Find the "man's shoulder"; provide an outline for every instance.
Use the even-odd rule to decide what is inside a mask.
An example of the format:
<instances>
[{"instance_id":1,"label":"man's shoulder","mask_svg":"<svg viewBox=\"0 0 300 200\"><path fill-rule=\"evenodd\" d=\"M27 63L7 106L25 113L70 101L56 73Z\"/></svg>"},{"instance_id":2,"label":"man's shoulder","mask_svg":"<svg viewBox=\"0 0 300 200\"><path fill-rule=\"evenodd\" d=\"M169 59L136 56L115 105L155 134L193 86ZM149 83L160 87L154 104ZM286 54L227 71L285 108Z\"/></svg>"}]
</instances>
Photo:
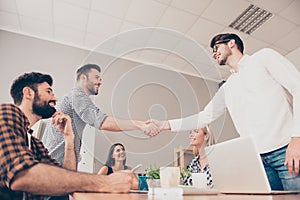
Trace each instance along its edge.
<instances>
[{"instance_id":1,"label":"man's shoulder","mask_svg":"<svg viewBox=\"0 0 300 200\"><path fill-rule=\"evenodd\" d=\"M77 97L85 98L89 98L83 90L79 87L74 87L72 90L67 93L62 97L62 101L68 101L74 98L79 98Z\"/></svg>"},{"instance_id":2,"label":"man's shoulder","mask_svg":"<svg viewBox=\"0 0 300 200\"><path fill-rule=\"evenodd\" d=\"M15 104L9 103L2 103L1 105L0 103L0 107L3 108L18 108Z\"/></svg>"},{"instance_id":3,"label":"man's shoulder","mask_svg":"<svg viewBox=\"0 0 300 200\"><path fill-rule=\"evenodd\" d=\"M277 54L279 53L273 49L269 48L263 48L257 51L258 52L253 53L251 57L265 57L266 55Z\"/></svg>"},{"instance_id":4,"label":"man's shoulder","mask_svg":"<svg viewBox=\"0 0 300 200\"><path fill-rule=\"evenodd\" d=\"M73 107L75 102L89 101L90 99L81 88L75 87L67 93L61 98L58 101L56 106L59 110L62 109L69 107Z\"/></svg>"},{"instance_id":5,"label":"man's shoulder","mask_svg":"<svg viewBox=\"0 0 300 200\"><path fill-rule=\"evenodd\" d=\"M17 113L22 111L20 109L17 105L9 103L2 103L4 104L0 104L0 110L2 114L2 112L4 113L17 112Z\"/></svg>"},{"instance_id":6,"label":"man's shoulder","mask_svg":"<svg viewBox=\"0 0 300 200\"><path fill-rule=\"evenodd\" d=\"M6 122L3 121L10 122L7 124L14 124L14 127L16 124L14 123L23 124L29 124L29 122L26 116L22 111L17 105L8 103L3 103L5 104L0 104L0 114L1 124ZM23 126L22 124L21 126Z\"/></svg>"}]
</instances>

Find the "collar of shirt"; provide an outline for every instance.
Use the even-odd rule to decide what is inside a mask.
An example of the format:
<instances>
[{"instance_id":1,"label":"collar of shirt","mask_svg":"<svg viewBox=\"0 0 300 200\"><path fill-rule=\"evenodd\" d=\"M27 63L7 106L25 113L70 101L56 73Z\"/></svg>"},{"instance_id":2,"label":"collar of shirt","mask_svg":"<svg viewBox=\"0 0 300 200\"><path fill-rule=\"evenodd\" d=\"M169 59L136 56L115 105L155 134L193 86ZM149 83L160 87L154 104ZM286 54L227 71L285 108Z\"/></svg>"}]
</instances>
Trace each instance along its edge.
<instances>
[{"instance_id":1,"label":"collar of shirt","mask_svg":"<svg viewBox=\"0 0 300 200\"><path fill-rule=\"evenodd\" d=\"M83 95L89 96L87 95L86 94L82 88L78 86L77 86L73 88L73 92L80 93Z\"/></svg>"},{"instance_id":2,"label":"collar of shirt","mask_svg":"<svg viewBox=\"0 0 300 200\"><path fill-rule=\"evenodd\" d=\"M241 59L239 61L237 65L238 65L238 69L240 69L244 67L245 66L244 63L247 62L247 61L250 56L246 54L244 55L243 55ZM237 73L234 69L230 69L230 73L232 74Z\"/></svg>"},{"instance_id":3,"label":"collar of shirt","mask_svg":"<svg viewBox=\"0 0 300 200\"><path fill-rule=\"evenodd\" d=\"M238 61L238 65L239 69L245 67L247 62L247 60L251 57L248 55L243 55L239 62Z\"/></svg>"},{"instance_id":4,"label":"collar of shirt","mask_svg":"<svg viewBox=\"0 0 300 200\"><path fill-rule=\"evenodd\" d=\"M19 114L22 118L23 116L25 120L24 123L25 128L26 126L26 131L24 136L26 137L25 134L26 136L27 132L33 133L33 131L34 130L30 129L30 123L27 117L19 107L13 104L11 105L15 107L21 112Z\"/></svg>"}]
</instances>

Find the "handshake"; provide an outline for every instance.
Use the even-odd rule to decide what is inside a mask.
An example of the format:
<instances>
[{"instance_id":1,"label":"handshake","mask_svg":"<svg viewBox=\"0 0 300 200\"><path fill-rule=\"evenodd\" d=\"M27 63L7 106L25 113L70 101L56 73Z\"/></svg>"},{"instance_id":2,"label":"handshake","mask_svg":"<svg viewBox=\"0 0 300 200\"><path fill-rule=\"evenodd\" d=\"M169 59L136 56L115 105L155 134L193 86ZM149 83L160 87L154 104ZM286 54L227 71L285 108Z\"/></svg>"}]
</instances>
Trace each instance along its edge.
<instances>
[{"instance_id":1,"label":"handshake","mask_svg":"<svg viewBox=\"0 0 300 200\"><path fill-rule=\"evenodd\" d=\"M168 121L167 120L163 121L161 121L153 119L148 119L150 120L145 121L141 127L140 128L143 133L151 137L155 136L161 132L162 131L166 130L170 130L170 125Z\"/></svg>"}]
</instances>

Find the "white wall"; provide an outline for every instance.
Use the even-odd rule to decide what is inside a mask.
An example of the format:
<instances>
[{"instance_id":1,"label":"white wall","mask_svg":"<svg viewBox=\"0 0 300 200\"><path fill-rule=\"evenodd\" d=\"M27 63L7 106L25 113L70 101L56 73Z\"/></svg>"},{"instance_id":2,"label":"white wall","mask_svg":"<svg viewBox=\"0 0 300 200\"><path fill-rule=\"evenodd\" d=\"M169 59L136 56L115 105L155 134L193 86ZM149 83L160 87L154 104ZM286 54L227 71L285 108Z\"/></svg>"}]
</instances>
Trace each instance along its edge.
<instances>
[{"instance_id":1,"label":"white wall","mask_svg":"<svg viewBox=\"0 0 300 200\"><path fill-rule=\"evenodd\" d=\"M92 98L102 111L108 114L123 118L146 120L150 118L165 119L175 118L195 113L203 108L217 89L217 83L212 82L174 72L121 59L111 61L111 57L68 46L16 34L4 31L0 31L0 53L1 69L0 89L1 93L0 98L1 102L11 102L9 91L10 86L15 78L24 72L39 71L46 73L50 73L54 78L54 91L57 97L59 98L73 87L75 82L75 70L84 63L96 63L103 66L103 83L100 94ZM142 171L150 164L156 164L159 166L168 165L173 162L173 147L181 145L187 148L188 144L188 135L183 133L173 134L175 133L165 132L154 138L148 138L138 131L122 133L113 133L97 130L95 137L95 161L94 171L97 171L106 158L109 147L113 142L122 142L126 147L128 154L128 164L132 166L139 163L144 163ZM218 136L222 132L227 133L220 136L220 141L237 136L230 119L224 120L222 117L213 128ZM85 143L82 145L90 145Z\"/></svg>"},{"instance_id":2,"label":"white wall","mask_svg":"<svg viewBox=\"0 0 300 200\"><path fill-rule=\"evenodd\" d=\"M9 94L9 90L13 80L18 76L24 72L39 71L46 73L50 73L54 78L54 91L56 96L60 97L74 85L75 75L75 71L82 63L88 52L83 50L63 45L16 34L0 30L0 54L1 70L0 89L1 93L0 98L0 102L10 102L12 101Z\"/></svg>"},{"instance_id":3,"label":"white wall","mask_svg":"<svg viewBox=\"0 0 300 200\"><path fill-rule=\"evenodd\" d=\"M300 55L299 57L300 53L300 47L299 47L292 52L285 56L298 68L299 72L300 70Z\"/></svg>"}]
</instances>

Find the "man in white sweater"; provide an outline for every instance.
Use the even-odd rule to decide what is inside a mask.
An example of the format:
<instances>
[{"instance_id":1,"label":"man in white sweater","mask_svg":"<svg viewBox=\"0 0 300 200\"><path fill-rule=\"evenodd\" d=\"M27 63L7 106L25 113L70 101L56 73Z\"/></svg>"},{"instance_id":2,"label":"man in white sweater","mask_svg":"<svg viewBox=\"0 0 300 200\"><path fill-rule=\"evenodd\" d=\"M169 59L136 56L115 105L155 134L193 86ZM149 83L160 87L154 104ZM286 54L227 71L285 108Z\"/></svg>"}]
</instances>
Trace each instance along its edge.
<instances>
[{"instance_id":1,"label":"man in white sweater","mask_svg":"<svg viewBox=\"0 0 300 200\"><path fill-rule=\"evenodd\" d=\"M274 50L266 48L259 51L250 56L243 54L244 46L240 37L235 34L219 34L212 39L210 45L213 50L212 55L219 65L228 65L231 69L232 74L204 109L197 114L183 118L165 121L160 121L152 120L160 126L161 130L170 130L175 132L179 131L188 130L204 127L222 115L227 109L231 116L236 129L241 137L247 136L251 136L254 140L260 152L272 190L300 190L299 161L300 163L300 73L291 62Z\"/></svg>"}]
</instances>

